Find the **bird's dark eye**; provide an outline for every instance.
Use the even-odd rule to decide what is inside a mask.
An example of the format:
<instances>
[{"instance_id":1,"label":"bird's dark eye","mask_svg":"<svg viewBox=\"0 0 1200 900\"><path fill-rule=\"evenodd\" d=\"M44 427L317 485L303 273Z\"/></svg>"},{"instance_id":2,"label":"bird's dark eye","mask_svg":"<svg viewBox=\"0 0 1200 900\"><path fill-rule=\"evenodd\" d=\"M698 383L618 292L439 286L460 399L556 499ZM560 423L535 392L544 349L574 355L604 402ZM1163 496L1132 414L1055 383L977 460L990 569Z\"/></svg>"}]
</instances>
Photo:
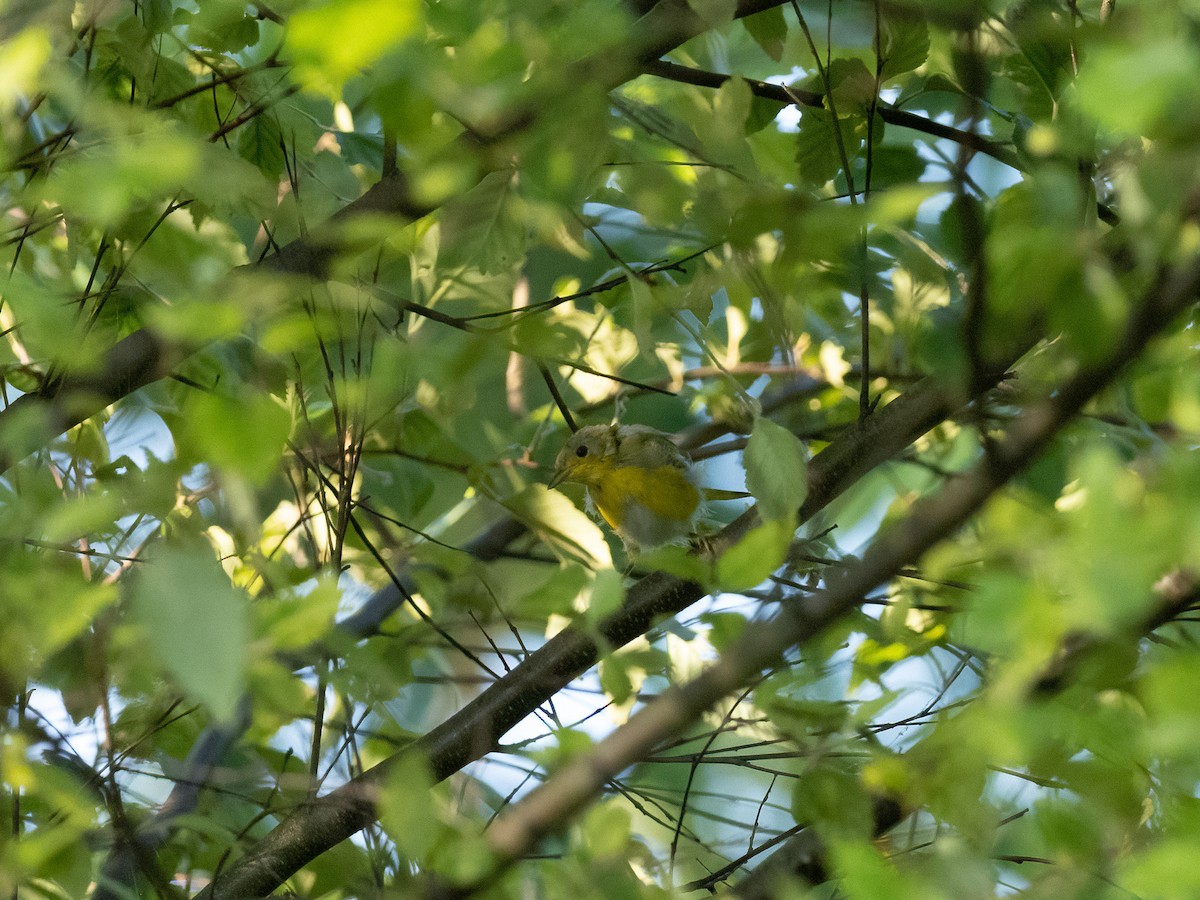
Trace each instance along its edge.
<instances>
[{"instance_id":1,"label":"bird's dark eye","mask_svg":"<svg viewBox=\"0 0 1200 900\"><path fill-rule=\"evenodd\" d=\"M580 446L576 449L575 453L577 457L582 458L587 456L589 452L588 448L585 446Z\"/></svg>"}]
</instances>

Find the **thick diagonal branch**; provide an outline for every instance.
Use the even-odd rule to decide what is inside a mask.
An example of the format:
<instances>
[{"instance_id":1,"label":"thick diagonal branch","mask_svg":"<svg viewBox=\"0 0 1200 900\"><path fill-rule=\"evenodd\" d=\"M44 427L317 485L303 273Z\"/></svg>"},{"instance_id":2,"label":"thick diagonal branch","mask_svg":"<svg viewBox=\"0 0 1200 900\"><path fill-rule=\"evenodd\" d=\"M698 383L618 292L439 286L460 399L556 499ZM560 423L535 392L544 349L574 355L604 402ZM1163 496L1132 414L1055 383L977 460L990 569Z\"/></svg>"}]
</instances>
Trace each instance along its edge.
<instances>
[{"instance_id":1,"label":"thick diagonal branch","mask_svg":"<svg viewBox=\"0 0 1200 900\"><path fill-rule=\"evenodd\" d=\"M663 693L592 750L575 759L498 820L487 834L498 865L483 879L461 888L436 890L437 896L466 897L494 878L498 870L531 852L544 836L564 826L614 778L668 740L680 735L707 709L780 660L789 648L812 640L860 604L862 599L966 523L1006 481L1030 465L1058 432L1144 348L1150 339L1195 301L1200 282L1200 255L1180 268L1163 274L1136 308L1108 357L1082 370L1042 402L1026 411L969 474L946 483L939 491L919 503L911 514L874 544L858 566L832 575L828 588L783 609L774 619L749 625L737 643L699 677Z\"/></svg>"},{"instance_id":2,"label":"thick diagonal branch","mask_svg":"<svg viewBox=\"0 0 1200 900\"><path fill-rule=\"evenodd\" d=\"M412 745L337 790L296 811L200 895L208 899L258 896L270 892L306 863L377 819L375 799L380 786L401 759L412 752L424 756L440 781L494 749L500 737L595 663L601 650L590 634L574 628L562 632L446 721ZM809 518L874 467L890 459L964 404L964 397L931 378L918 384L867 420L854 425L813 459L809 473L810 491L801 514ZM600 626L604 642L611 647L621 646L645 633L655 623L686 608L704 595L700 586L657 573L644 578L631 588L625 605ZM755 519L752 511L730 525L720 537L721 544L731 541Z\"/></svg>"}]
</instances>

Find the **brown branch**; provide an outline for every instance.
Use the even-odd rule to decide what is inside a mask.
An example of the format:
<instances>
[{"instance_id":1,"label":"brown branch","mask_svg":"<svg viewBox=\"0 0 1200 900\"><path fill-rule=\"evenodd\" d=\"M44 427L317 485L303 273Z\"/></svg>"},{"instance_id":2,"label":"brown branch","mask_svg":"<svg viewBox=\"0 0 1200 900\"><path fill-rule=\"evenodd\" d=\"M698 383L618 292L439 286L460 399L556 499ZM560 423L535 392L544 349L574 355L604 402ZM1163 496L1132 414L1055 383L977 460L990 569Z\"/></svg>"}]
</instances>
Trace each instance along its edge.
<instances>
[{"instance_id":1,"label":"brown branch","mask_svg":"<svg viewBox=\"0 0 1200 900\"><path fill-rule=\"evenodd\" d=\"M826 848L814 830L805 827L801 832L787 839L779 849L734 888L732 894L742 900L771 900L778 895L779 883L785 879L799 878L811 885L823 884L829 878ZM908 812L899 803L887 798L875 798L872 802L872 833L881 836L901 822ZM711 888L734 870L723 866L721 878L707 878L686 887L692 889Z\"/></svg>"},{"instance_id":2,"label":"brown branch","mask_svg":"<svg viewBox=\"0 0 1200 900\"><path fill-rule=\"evenodd\" d=\"M45 385L38 391L23 395L0 411L0 472L47 443L49 439L79 424L123 397L166 376L186 356L188 351L161 338L148 329L140 329L119 341L105 353L96 371L70 373ZM40 433L29 426L40 425Z\"/></svg>"},{"instance_id":3,"label":"brown branch","mask_svg":"<svg viewBox=\"0 0 1200 900\"><path fill-rule=\"evenodd\" d=\"M1138 634L1148 634L1178 617L1200 602L1200 580L1194 574L1178 569L1163 577L1154 587L1155 600L1143 616L1137 628ZM1047 696L1061 691L1081 668L1087 659L1105 646L1106 642L1091 634L1072 634L1067 637L1057 657L1048 664L1031 688L1032 696Z\"/></svg>"},{"instance_id":4,"label":"brown branch","mask_svg":"<svg viewBox=\"0 0 1200 900\"><path fill-rule=\"evenodd\" d=\"M991 157L1022 172L1024 167L1016 153L1003 143L989 140L981 135L944 125L881 101L877 108L878 115L887 123L906 128L938 138L946 139ZM655 59L642 66L645 73L696 86L718 88L734 76L687 67L667 61ZM775 101L788 106L798 104L815 108L825 108L823 94L779 85L754 79L744 78L754 95Z\"/></svg>"}]
</instances>

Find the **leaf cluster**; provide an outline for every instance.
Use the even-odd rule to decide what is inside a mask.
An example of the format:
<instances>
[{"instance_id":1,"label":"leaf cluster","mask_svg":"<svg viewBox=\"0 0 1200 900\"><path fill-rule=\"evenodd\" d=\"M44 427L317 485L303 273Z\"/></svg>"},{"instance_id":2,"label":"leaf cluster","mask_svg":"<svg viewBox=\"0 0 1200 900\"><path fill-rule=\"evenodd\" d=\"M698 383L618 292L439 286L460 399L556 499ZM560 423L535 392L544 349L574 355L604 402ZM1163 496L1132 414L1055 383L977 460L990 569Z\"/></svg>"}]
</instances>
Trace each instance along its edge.
<instances>
[{"instance_id":1,"label":"leaf cluster","mask_svg":"<svg viewBox=\"0 0 1200 900\"><path fill-rule=\"evenodd\" d=\"M1200 381L1194 343L1200 236L1200 42L1188 8L1087 2L649 2L294 0L281 4L152 0L135 4L20 4L0 15L0 185L5 272L0 287L0 807L0 890L16 896L355 896L463 894L660 897L728 885L746 898L834 891L848 897L1193 896L1199 664L1189 614L1198 596ZM573 486L547 489L552 462L573 427L619 420L673 434L705 486L751 496L707 505L695 543L632 558Z\"/></svg>"}]
</instances>

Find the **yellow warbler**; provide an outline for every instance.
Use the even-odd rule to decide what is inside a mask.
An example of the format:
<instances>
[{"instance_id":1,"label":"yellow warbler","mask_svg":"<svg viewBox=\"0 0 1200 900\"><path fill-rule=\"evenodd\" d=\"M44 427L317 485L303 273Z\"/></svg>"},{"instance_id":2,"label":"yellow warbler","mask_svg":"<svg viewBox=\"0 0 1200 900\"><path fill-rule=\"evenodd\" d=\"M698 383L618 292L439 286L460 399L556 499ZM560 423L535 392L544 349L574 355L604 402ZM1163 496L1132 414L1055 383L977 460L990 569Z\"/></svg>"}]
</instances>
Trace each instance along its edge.
<instances>
[{"instance_id":1,"label":"yellow warbler","mask_svg":"<svg viewBox=\"0 0 1200 900\"><path fill-rule=\"evenodd\" d=\"M550 488L567 481L585 484L589 504L618 535L631 553L687 539L700 513L702 499L731 499L748 496L742 492L714 490L697 486L688 460L666 434L646 425L588 425L574 433L558 455Z\"/></svg>"}]
</instances>

